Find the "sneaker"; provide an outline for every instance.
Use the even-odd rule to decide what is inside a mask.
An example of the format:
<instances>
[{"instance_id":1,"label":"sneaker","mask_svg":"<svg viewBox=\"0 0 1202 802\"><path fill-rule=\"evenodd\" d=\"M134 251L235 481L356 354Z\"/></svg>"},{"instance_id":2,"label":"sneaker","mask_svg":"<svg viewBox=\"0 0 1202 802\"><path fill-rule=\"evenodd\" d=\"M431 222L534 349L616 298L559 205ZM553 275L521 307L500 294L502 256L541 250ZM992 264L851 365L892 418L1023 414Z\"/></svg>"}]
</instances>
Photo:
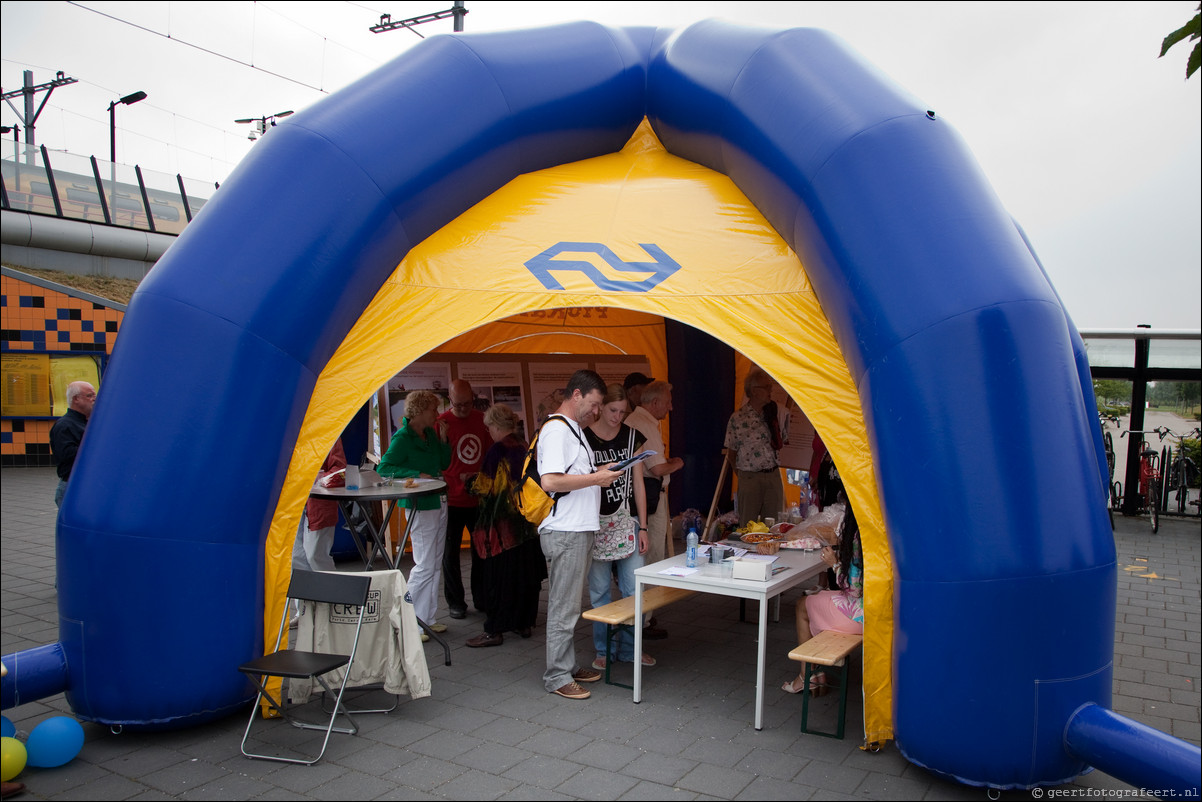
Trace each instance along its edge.
<instances>
[{"instance_id":1,"label":"sneaker","mask_svg":"<svg viewBox=\"0 0 1202 802\"><path fill-rule=\"evenodd\" d=\"M580 686L577 682L573 681L568 683L553 691L553 693L569 699L575 699L579 700L588 699L592 694Z\"/></svg>"},{"instance_id":2,"label":"sneaker","mask_svg":"<svg viewBox=\"0 0 1202 802\"><path fill-rule=\"evenodd\" d=\"M606 668L606 657L596 657L592 664L592 668L603 672Z\"/></svg>"},{"instance_id":3,"label":"sneaker","mask_svg":"<svg viewBox=\"0 0 1202 802\"><path fill-rule=\"evenodd\" d=\"M447 631L447 626L443 624L437 623L429 624L429 630L435 633L442 633Z\"/></svg>"},{"instance_id":4,"label":"sneaker","mask_svg":"<svg viewBox=\"0 0 1202 802\"><path fill-rule=\"evenodd\" d=\"M600 672L587 668L580 668L572 674L572 678L577 682L582 682L589 683L599 681L602 676Z\"/></svg>"}]
</instances>

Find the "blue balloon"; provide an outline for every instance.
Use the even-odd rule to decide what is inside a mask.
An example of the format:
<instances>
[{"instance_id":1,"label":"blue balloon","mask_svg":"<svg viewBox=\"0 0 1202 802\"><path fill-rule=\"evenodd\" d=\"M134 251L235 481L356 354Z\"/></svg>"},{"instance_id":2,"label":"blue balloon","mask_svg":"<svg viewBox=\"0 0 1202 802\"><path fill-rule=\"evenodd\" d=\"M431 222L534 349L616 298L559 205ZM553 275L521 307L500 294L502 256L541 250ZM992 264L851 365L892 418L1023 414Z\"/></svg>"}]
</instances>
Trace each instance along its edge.
<instances>
[{"instance_id":1,"label":"blue balloon","mask_svg":"<svg viewBox=\"0 0 1202 802\"><path fill-rule=\"evenodd\" d=\"M42 768L49 768L61 766L71 761L80 751L84 743L85 735L82 727L75 719L67 716L57 716L45 720L35 726L25 744L28 756L26 765Z\"/></svg>"},{"instance_id":2,"label":"blue balloon","mask_svg":"<svg viewBox=\"0 0 1202 802\"><path fill-rule=\"evenodd\" d=\"M15 726L11 720L4 716L0 716L0 737L15 737Z\"/></svg>"}]
</instances>

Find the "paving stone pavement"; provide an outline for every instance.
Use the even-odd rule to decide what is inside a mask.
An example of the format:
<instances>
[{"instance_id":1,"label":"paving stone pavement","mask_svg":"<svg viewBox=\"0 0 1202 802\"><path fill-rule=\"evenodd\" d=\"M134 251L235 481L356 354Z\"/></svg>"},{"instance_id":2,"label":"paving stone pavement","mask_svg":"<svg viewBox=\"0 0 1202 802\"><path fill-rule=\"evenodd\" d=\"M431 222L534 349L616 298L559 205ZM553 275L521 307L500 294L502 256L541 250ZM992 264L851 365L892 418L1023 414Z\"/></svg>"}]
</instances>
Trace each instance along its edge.
<instances>
[{"instance_id":1,"label":"paving stone pavement","mask_svg":"<svg viewBox=\"0 0 1202 802\"><path fill-rule=\"evenodd\" d=\"M544 644L539 628L529 641L508 635L501 648L468 649L462 643L481 629L483 617L473 610L462 622L446 618L454 665L445 666L435 643L426 644L434 692L425 700L403 699L396 713L361 717L358 737L334 735L323 761L311 767L245 759L238 751L246 714L179 731L114 734L102 726L85 722L86 743L78 757L59 769L26 768L19 778L27 786L26 799L146 800L403 799L805 800L810 799L985 799L987 791L946 781L908 763L891 743L875 755L858 750L862 704L852 694L846 741L799 733L800 700L775 690L797 667L785 657L795 636L790 594L770 632L764 730L754 731L754 624L741 624L733 600L707 597L665 609L659 616L671 637L646 644L661 664L645 672L644 702L632 705L630 691L597 683L586 702L559 699L542 691ZM1113 705L1117 712L1198 745L1200 739L1200 521L1163 520L1160 534L1153 536L1145 519L1118 519L1116 537L1119 565ZM0 498L1 652L6 654L58 641L52 469L4 468ZM3 711L25 735L46 717L71 713L62 694ZM1058 790L1082 796L1116 794L1135 789L1097 770ZM815 700L816 725L834 721L835 695ZM578 654L591 650L590 629L583 621L577 630ZM1029 799L1033 794L1009 790L1000 799Z\"/></svg>"}]
</instances>

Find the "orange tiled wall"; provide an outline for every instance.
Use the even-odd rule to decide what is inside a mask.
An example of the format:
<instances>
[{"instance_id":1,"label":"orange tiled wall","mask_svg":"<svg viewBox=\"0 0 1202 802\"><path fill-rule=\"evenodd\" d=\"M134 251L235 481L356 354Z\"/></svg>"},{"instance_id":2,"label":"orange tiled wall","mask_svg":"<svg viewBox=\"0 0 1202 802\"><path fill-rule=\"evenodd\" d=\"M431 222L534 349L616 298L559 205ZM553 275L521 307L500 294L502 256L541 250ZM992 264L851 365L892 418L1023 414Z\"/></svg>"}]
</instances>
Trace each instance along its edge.
<instances>
[{"instance_id":1,"label":"orange tiled wall","mask_svg":"<svg viewBox=\"0 0 1202 802\"><path fill-rule=\"evenodd\" d=\"M49 289L6 275L1 277L2 301L0 308L0 352L10 353L31 352L103 352L111 354L124 313L121 309L114 308L63 292ZM5 418L0 421L0 464L7 466L51 466L48 435L52 420Z\"/></svg>"}]
</instances>

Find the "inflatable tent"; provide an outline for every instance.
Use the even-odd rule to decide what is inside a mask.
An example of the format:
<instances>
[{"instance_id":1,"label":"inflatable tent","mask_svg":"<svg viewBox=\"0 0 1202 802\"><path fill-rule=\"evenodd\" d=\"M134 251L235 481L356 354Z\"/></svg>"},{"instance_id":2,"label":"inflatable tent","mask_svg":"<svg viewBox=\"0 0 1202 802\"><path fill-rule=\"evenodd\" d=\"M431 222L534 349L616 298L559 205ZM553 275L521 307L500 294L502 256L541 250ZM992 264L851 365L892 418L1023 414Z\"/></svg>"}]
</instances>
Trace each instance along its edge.
<instances>
[{"instance_id":1,"label":"inflatable tent","mask_svg":"<svg viewBox=\"0 0 1202 802\"><path fill-rule=\"evenodd\" d=\"M799 260L728 178L665 152L645 123L622 151L518 176L414 248L386 281L319 376L267 542L267 610L264 635L269 637L281 611L277 605L288 582L292 542L311 481L314 450L328 449L357 408L400 367L445 344L450 351L473 351L472 344L505 339L504 326L517 313L563 306L566 299L615 327L636 327L641 318L612 308L711 322L712 335L737 347L775 374L824 435L839 443L840 471L858 512L867 552L868 614L876 624L866 654L875 667L868 728L871 741L889 739L889 646L891 642L891 565L872 474L870 451L854 385ZM652 370L670 376L671 365L662 364L663 338L621 332L622 341L633 337L655 356ZM564 239L546 248L548 231ZM689 388L679 387L677 398L688 399ZM695 395L710 392L710 387L690 388Z\"/></svg>"},{"instance_id":2,"label":"inflatable tent","mask_svg":"<svg viewBox=\"0 0 1202 802\"><path fill-rule=\"evenodd\" d=\"M865 660L866 736L895 739L910 761L973 784L1018 788L1070 779L1086 769L1089 750L1064 744L1085 711L1104 710L1110 698L1116 564L1105 509L1099 432L1082 344L1037 260L952 129L820 30L763 31L705 22L674 32L581 23L523 32L431 38L378 71L273 129L159 263L132 301L59 521L60 678L79 717L112 724L176 728L226 714L253 696L233 667L262 649L263 614L279 608L283 549L316 466L349 415L398 367L464 332L523 311L588 306L630 309L685 321L732 345L768 370L803 407L844 471L869 552L869 647ZM522 234L496 257L476 245ZM178 648L183 631L196 640L196 649Z\"/></svg>"}]
</instances>

